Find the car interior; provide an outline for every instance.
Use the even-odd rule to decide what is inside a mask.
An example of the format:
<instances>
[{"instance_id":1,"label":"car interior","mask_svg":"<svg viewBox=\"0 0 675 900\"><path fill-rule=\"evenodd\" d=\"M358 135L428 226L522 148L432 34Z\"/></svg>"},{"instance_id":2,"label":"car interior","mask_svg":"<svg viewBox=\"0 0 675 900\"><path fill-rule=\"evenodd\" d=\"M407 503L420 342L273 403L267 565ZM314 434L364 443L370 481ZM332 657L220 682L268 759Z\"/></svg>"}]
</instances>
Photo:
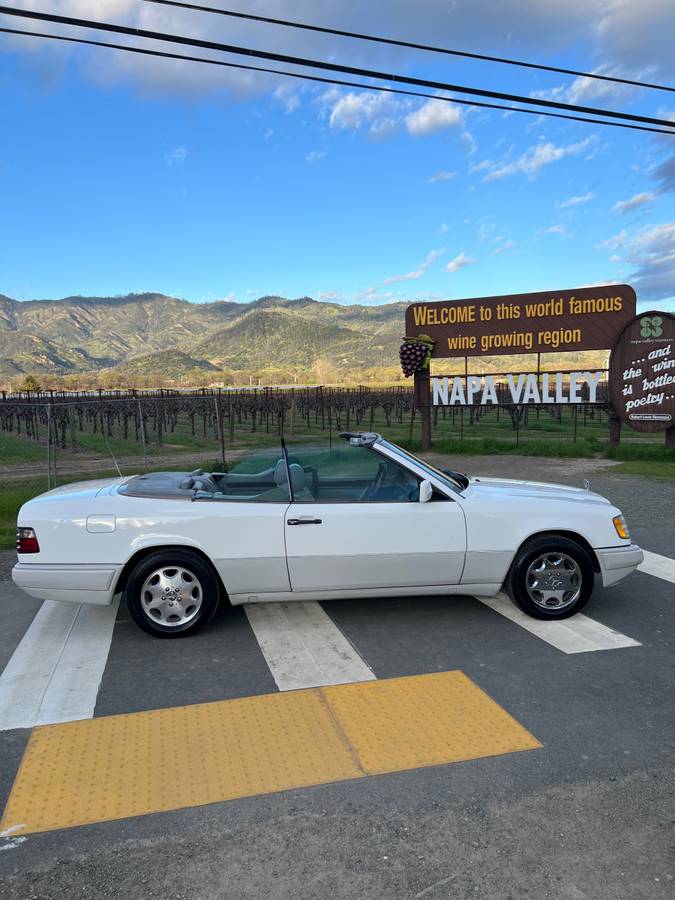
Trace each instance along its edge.
<instances>
[{"instance_id":1,"label":"car interior","mask_svg":"<svg viewBox=\"0 0 675 900\"><path fill-rule=\"evenodd\" d=\"M288 473L290 477L294 502L417 502L419 498L419 478L394 461L368 448L342 448L336 451L317 450L290 452L288 470L283 456L275 460L268 454L254 454L237 463L227 472L207 472L199 468L191 472L157 472L136 476L120 488L121 493L132 496L251 502L290 502Z\"/></svg>"}]
</instances>

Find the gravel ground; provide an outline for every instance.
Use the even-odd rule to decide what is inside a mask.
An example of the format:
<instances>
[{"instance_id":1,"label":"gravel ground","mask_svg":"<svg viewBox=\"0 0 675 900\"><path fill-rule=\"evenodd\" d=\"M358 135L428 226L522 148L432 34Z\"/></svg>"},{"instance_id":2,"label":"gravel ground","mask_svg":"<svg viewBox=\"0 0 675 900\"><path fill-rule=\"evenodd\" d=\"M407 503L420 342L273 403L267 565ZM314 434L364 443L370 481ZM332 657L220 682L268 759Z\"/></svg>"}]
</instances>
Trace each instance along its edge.
<instances>
[{"instance_id":1,"label":"gravel ground","mask_svg":"<svg viewBox=\"0 0 675 900\"><path fill-rule=\"evenodd\" d=\"M11 570L16 561L17 557L14 550L0 550L0 583L11 580Z\"/></svg>"}]
</instances>

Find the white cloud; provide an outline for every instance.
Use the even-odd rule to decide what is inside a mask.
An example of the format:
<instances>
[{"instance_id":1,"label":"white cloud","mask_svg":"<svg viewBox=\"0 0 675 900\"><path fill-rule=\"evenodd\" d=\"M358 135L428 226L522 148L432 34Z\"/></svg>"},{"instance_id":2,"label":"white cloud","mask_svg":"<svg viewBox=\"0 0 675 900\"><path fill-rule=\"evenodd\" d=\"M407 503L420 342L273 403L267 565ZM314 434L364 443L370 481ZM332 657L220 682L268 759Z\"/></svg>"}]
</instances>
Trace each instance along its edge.
<instances>
[{"instance_id":1,"label":"white cloud","mask_svg":"<svg viewBox=\"0 0 675 900\"><path fill-rule=\"evenodd\" d=\"M313 164L317 162L326 157L327 153L326 151L315 151L313 150L308 153L306 157L306 162L309 164Z\"/></svg>"},{"instance_id":2,"label":"white cloud","mask_svg":"<svg viewBox=\"0 0 675 900\"><path fill-rule=\"evenodd\" d=\"M643 192L636 194L627 200L619 201L612 206L612 211L622 215L631 211L649 204L655 200L656 194L649 192Z\"/></svg>"},{"instance_id":3,"label":"white cloud","mask_svg":"<svg viewBox=\"0 0 675 900\"><path fill-rule=\"evenodd\" d=\"M496 247L494 251L493 250L494 255L499 255L510 250L515 248L516 246L515 242L510 239L506 239L503 243Z\"/></svg>"},{"instance_id":4,"label":"white cloud","mask_svg":"<svg viewBox=\"0 0 675 900\"><path fill-rule=\"evenodd\" d=\"M478 236L479 240L483 241L487 240L492 237L493 232L496 228L496 223L493 221L483 221L479 226L478 232Z\"/></svg>"},{"instance_id":5,"label":"white cloud","mask_svg":"<svg viewBox=\"0 0 675 900\"><path fill-rule=\"evenodd\" d=\"M482 180L487 182L518 174L523 174L533 181L543 167L568 156L578 155L590 147L594 142L594 138L590 137L581 141L563 146L558 146L549 141L540 143L529 148L514 161L497 163L486 160L470 168L470 172L488 171Z\"/></svg>"},{"instance_id":6,"label":"white cloud","mask_svg":"<svg viewBox=\"0 0 675 900\"><path fill-rule=\"evenodd\" d=\"M165 160L168 166L177 165L182 165L185 161L188 155L188 150L182 146L178 146L165 154Z\"/></svg>"},{"instance_id":7,"label":"white cloud","mask_svg":"<svg viewBox=\"0 0 675 900\"><path fill-rule=\"evenodd\" d=\"M396 121L400 111L405 105L390 95L366 91L357 93L351 91L335 99L336 92L331 91L323 96L331 106L329 121L330 127L335 129L356 131L366 126L374 136L383 136L383 133L389 133L396 128Z\"/></svg>"},{"instance_id":8,"label":"white cloud","mask_svg":"<svg viewBox=\"0 0 675 900\"><path fill-rule=\"evenodd\" d=\"M623 247L626 243L628 239L628 233L626 229L622 229L618 234L610 237L596 245L597 249L609 249L614 251Z\"/></svg>"},{"instance_id":9,"label":"white cloud","mask_svg":"<svg viewBox=\"0 0 675 900\"><path fill-rule=\"evenodd\" d=\"M582 76L574 79L572 83L535 91L531 93L532 98L548 99L573 104L586 104L596 101L601 98L610 99L616 99L626 94L627 86L613 82ZM612 77L617 76L621 77L621 73L615 69L610 70L609 66L601 66L591 70L591 74L598 74Z\"/></svg>"},{"instance_id":10,"label":"white cloud","mask_svg":"<svg viewBox=\"0 0 675 900\"><path fill-rule=\"evenodd\" d=\"M477 258L469 256L463 251L450 261L445 267L448 272L455 273L467 266L478 262Z\"/></svg>"},{"instance_id":11,"label":"white cloud","mask_svg":"<svg viewBox=\"0 0 675 900\"><path fill-rule=\"evenodd\" d=\"M635 287L640 302L675 299L675 221L660 224L644 226L630 233L625 229L597 245L598 249L609 249L613 251L609 261L615 264L621 263L627 273L627 280Z\"/></svg>"},{"instance_id":12,"label":"white cloud","mask_svg":"<svg viewBox=\"0 0 675 900\"><path fill-rule=\"evenodd\" d=\"M387 285L403 281L416 280L423 276L434 261L436 259L445 252L445 247L439 249L431 250L427 255L422 263L416 269L404 274L391 276L384 279L382 283Z\"/></svg>"},{"instance_id":13,"label":"white cloud","mask_svg":"<svg viewBox=\"0 0 675 900\"><path fill-rule=\"evenodd\" d=\"M451 180L456 177L456 172L454 171L441 170L432 176L428 180L427 178L427 183L433 184L434 183L439 183Z\"/></svg>"},{"instance_id":14,"label":"white cloud","mask_svg":"<svg viewBox=\"0 0 675 900\"><path fill-rule=\"evenodd\" d=\"M568 198L560 203L560 208L571 208L589 202L596 197L595 193L590 191L583 195L572 196Z\"/></svg>"},{"instance_id":15,"label":"white cloud","mask_svg":"<svg viewBox=\"0 0 675 900\"><path fill-rule=\"evenodd\" d=\"M274 90L273 97L281 103L286 113L291 115L300 105L300 100L296 92L296 86L291 82L284 81Z\"/></svg>"},{"instance_id":16,"label":"white cloud","mask_svg":"<svg viewBox=\"0 0 675 900\"><path fill-rule=\"evenodd\" d=\"M642 300L668 299L675 298L675 221L641 228L633 238L627 248L626 261L633 269L630 280Z\"/></svg>"},{"instance_id":17,"label":"white cloud","mask_svg":"<svg viewBox=\"0 0 675 900\"><path fill-rule=\"evenodd\" d=\"M425 0L423 6L404 0L389 0L387 7L387 31L420 42L439 43L439 35L451 35L454 46L502 52L506 42L513 56L547 56L583 46L585 59L603 58L603 72L614 68L636 72L643 66L671 78L673 71L672 36L673 0L547 0L543 2L504 0L500 3L472 0ZM56 58L65 51L89 78L109 84L124 81L140 91L165 90L174 93L226 93L236 97L262 91L272 93L280 81L274 76L175 61L145 58L109 51L58 47L33 39L4 37L2 45L37 61L37 56ZM260 24L200 14L130 0L40 0L40 10L104 20L160 31L186 34L244 46L258 46L261 42ZM264 46L269 50L326 59L338 58L348 64L405 71L416 58L414 51L379 46L288 29L264 30ZM381 31L381 4L364 4L358 0L321 0L321 19L331 25L370 33ZM274 15L312 22L317 19L317 0L274 0ZM587 97L603 83L591 81L592 88L582 82L569 88L578 98ZM15 0L15 5L36 9L35 0ZM263 11L271 6L258 2L249 5L253 12ZM39 25L58 32L60 26Z\"/></svg>"},{"instance_id":18,"label":"white cloud","mask_svg":"<svg viewBox=\"0 0 675 900\"><path fill-rule=\"evenodd\" d=\"M442 223L437 230L437 234L441 235L447 233L449 229L447 223Z\"/></svg>"},{"instance_id":19,"label":"white cloud","mask_svg":"<svg viewBox=\"0 0 675 900\"><path fill-rule=\"evenodd\" d=\"M432 100L427 101L419 108L405 117L405 124L410 134L414 136L426 136L434 134L442 130L462 125L463 118L459 107L445 100Z\"/></svg>"},{"instance_id":20,"label":"white cloud","mask_svg":"<svg viewBox=\"0 0 675 900\"><path fill-rule=\"evenodd\" d=\"M462 116L458 107L448 102L440 100L429 100L416 109L412 109L412 102L389 94L370 91L340 93L332 89L324 93L322 100L324 111L330 110L328 118L331 128L357 131L366 127L371 137L387 137L403 125L410 134L416 137L428 136L448 127L462 126ZM431 181L449 180L455 173L438 173Z\"/></svg>"},{"instance_id":21,"label":"white cloud","mask_svg":"<svg viewBox=\"0 0 675 900\"><path fill-rule=\"evenodd\" d=\"M555 224L546 228L540 229L539 234L544 235L550 234L555 235L562 237L567 236L567 230L565 226L561 224Z\"/></svg>"}]
</instances>

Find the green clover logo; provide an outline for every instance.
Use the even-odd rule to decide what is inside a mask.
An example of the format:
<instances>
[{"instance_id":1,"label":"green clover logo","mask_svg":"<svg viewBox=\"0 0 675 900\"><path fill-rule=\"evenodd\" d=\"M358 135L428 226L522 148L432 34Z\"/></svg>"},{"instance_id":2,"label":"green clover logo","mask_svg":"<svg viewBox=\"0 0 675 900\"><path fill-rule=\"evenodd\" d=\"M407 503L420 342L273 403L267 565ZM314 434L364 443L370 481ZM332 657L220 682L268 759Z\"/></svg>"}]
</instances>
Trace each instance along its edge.
<instances>
[{"instance_id":1,"label":"green clover logo","mask_svg":"<svg viewBox=\"0 0 675 900\"><path fill-rule=\"evenodd\" d=\"M645 338L652 337L660 337L662 334L662 326L663 322L662 317L658 316L646 317L641 318L640 322L641 328L641 336Z\"/></svg>"}]
</instances>

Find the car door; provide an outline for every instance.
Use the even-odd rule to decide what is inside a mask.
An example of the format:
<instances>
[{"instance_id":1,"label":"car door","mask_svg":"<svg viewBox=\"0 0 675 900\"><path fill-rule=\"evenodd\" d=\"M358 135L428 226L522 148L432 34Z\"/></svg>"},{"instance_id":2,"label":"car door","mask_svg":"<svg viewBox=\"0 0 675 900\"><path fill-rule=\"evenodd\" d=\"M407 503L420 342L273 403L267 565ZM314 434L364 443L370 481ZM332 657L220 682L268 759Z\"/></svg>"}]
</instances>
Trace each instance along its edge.
<instances>
[{"instance_id":1,"label":"car door","mask_svg":"<svg viewBox=\"0 0 675 900\"><path fill-rule=\"evenodd\" d=\"M371 448L344 445L336 450L292 453L290 458L294 499L286 514L285 533L289 577L293 591L354 590L458 584L461 577L466 549L466 531L463 511L459 503L438 494L429 502L419 503L419 479L414 473Z\"/></svg>"},{"instance_id":2,"label":"car door","mask_svg":"<svg viewBox=\"0 0 675 900\"><path fill-rule=\"evenodd\" d=\"M221 577L229 596L238 600L244 595L263 596L267 593L288 592L290 588L286 559L284 525L290 498L286 465L281 447L253 451L230 467L229 471L215 474L216 491L198 493L190 511L194 520L193 530L198 544L207 551Z\"/></svg>"}]
</instances>

